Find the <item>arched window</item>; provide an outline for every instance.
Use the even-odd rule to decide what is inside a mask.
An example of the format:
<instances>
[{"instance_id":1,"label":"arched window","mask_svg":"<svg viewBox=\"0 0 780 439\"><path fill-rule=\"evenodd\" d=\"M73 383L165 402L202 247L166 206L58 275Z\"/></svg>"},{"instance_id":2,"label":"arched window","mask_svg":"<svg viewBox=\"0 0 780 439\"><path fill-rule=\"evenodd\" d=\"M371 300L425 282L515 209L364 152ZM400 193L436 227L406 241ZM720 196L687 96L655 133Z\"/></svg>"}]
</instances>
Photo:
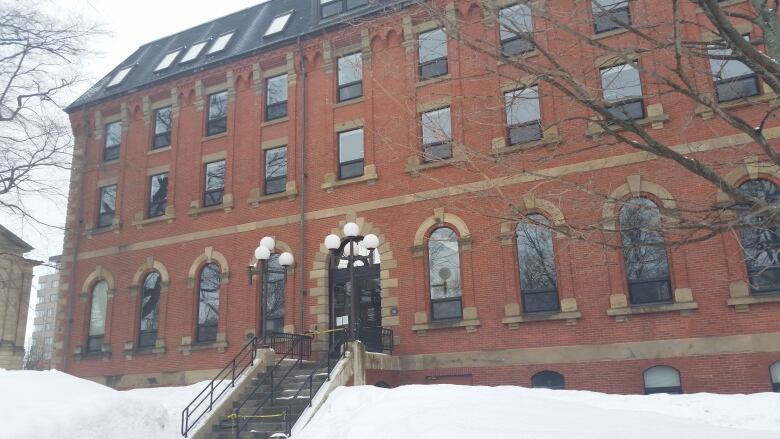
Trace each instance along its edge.
<instances>
[{"instance_id":1,"label":"arched window","mask_svg":"<svg viewBox=\"0 0 780 439\"><path fill-rule=\"evenodd\" d=\"M740 234L741 242L746 258L746 265L752 294L780 293L780 226L770 224L766 215L762 213L744 212L742 221L754 227L746 227L742 229ZM777 205L780 200L780 191L776 185L770 181L763 179L754 179L743 183L739 188L745 193L770 205Z\"/></svg>"},{"instance_id":2,"label":"arched window","mask_svg":"<svg viewBox=\"0 0 780 439\"><path fill-rule=\"evenodd\" d=\"M105 280L101 280L93 286L91 297L89 329L88 334L87 351L92 352L97 352L102 350L104 341L108 292L108 284Z\"/></svg>"},{"instance_id":3,"label":"arched window","mask_svg":"<svg viewBox=\"0 0 780 439\"><path fill-rule=\"evenodd\" d=\"M428 241L428 259L430 291L432 320L462 318L460 263L458 238L455 232L447 227L439 227L432 232Z\"/></svg>"},{"instance_id":4,"label":"arched window","mask_svg":"<svg viewBox=\"0 0 780 439\"><path fill-rule=\"evenodd\" d=\"M211 342L216 340L217 330L219 318L219 301L221 277L221 268L215 263L209 263L202 268L199 280L199 295L198 318L197 334L196 339L199 342Z\"/></svg>"},{"instance_id":5,"label":"arched window","mask_svg":"<svg viewBox=\"0 0 780 439\"><path fill-rule=\"evenodd\" d=\"M560 307L558 295L552 235L547 219L541 214L532 214L527 217L527 221L518 224L516 230L517 251L519 264L521 295L524 313L559 311Z\"/></svg>"},{"instance_id":6,"label":"arched window","mask_svg":"<svg viewBox=\"0 0 780 439\"><path fill-rule=\"evenodd\" d=\"M661 218L658 207L652 200L642 197L630 199L621 209L619 217L625 268L628 282L630 300L632 304L662 303L672 301L672 296L668 262L664 241Z\"/></svg>"},{"instance_id":7,"label":"arched window","mask_svg":"<svg viewBox=\"0 0 780 439\"><path fill-rule=\"evenodd\" d=\"M284 323L285 289L286 270L279 263L279 254L275 253L270 256L265 265L264 281L265 283L264 290L266 295L265 312L265 333L282 332Z\"/></svg>"},{"instance_id":8,"label":"arched window","mask_svg":"<svg viewBox=\"0 0 780 439\"><path fill-rule=\"evenodd\" d=\"M543 371L533 375L532 380L532 386L535 388L560 389L565 389L565 381L563 376L559 373L552 371Z\"/></svg>"},{"instance_id":9,"label":"arched window","mask_svg":"<svg viewBox=\"0 0 780 439\"><path fill-rule=\"evenodd\" d=\"M770 374L772 382L773 387L773 391L780 393L780 361L774 363L770 368Z\"/></svg>"},{"instance_id":10,"label":"arched window","mask_svg":"<svg viewBox=\"0 0 780 439\"><path fill-rule=\"evenodd\" d=\"M682 392L679 370L669 366L653 366L644 371L644 380L645 394L665 393L672 394L681 394Z\"/></svg>"},{"instance_id":11,"label":"arched window","mask_svg":"<svg viewBox=\"0 0 780 439\"><path fill-rule=\"evenodd\" d=\"M154 347L157 337L159 309L159 303L161 287L161 277L159 273L155 271L147 274L143 283L143 290L141 300L139 334L138 345L140 348L149 347Z\"/></svg>"}]
</instances>

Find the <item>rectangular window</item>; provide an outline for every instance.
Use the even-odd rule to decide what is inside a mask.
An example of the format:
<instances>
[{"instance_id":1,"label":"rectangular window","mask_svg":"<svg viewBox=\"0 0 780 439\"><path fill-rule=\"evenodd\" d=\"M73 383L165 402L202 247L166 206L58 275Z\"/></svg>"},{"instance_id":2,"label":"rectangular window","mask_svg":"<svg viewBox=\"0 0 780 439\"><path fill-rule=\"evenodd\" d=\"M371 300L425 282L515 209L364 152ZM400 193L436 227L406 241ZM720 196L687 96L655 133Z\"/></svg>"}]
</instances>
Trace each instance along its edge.
<instances>
[{"instance_id":1,"label":"rectangular window","mask_svg":"<svg viewBox=\"0 0 780 439\"><path fill-rule=\"evenodd\" d=\"M186 63L195 59L198 57L206 45L208 41L202 41L194 44L187 50L185 54L179 62L180 63Z\"/></svg>"},{"instance_id":2,"label":"rectangular window","mask_svg":"<svg viewBox=\"0 0 780 439\"><path fill-rule=\"evenodd\" d=\"M218 205L222 203L224 191L225 161L221 160L219 161L211 162L206 164L205 167L204 195L203 206L206 207Z\"/></svg>"},{"instance_id":3,"label":"rectangular window","mask_svg":"<svg viewBox=\"0 0 780 439\"><path fill-rule=\"evenodd\" d=\"M56 301L57 299L57 294L51 294L49 297L49 301L52 302Z\"/></svg>"},{"instance_id":4,"label":"rectangular window","mask_svg":"<svg viewBox=\"0 0 780 439\"><path fill-rule=\"evenodd\" d=\"M360 97L363 95L362 78L362 57L361 53L355 53L338 58L338 101L341 102Z\"/></svg>"},{"instance_id":5,"label":"rectangular window","mask_svg":"<svg viewBox=\"0 0 780 439\"><path fill-rule=\"evenodd\" d=\"M521 4L517 4L503 8L499 12L500 31L499 29L502 52L505 56L510 56L528 52L534 49L533 43L530 40L532 36L533 26L532 14L531 10L527 5Z\"/></svg>"},{"instance_id":6,"label":"rectangular window","mask_svg":"<svg viewBox=\"0 0 780 439\"><path fill-rule=\"evenodd\" d=\"M644 102L642 96L642 90L639 72L631 64L622 64L600 70L603 95L604 99L610 104L609 112L614 118L623 120L632 119L641 119L645 117Z\"/></svg>"},{"instance_id":7,"label":"rectangular window","mask_svg":"<svg viewBox=\"0 0 780 439\"><path fill-rule=\"evenodd\" d=\"M286 117L288 113L287 105L288 97L288 79L287 74L277 76L266 79L266 115L265 120L269 121Z\"/></svg>"},{"instance_id":8,"label":"rectangular window","mask_svg":"<svg viewBox=\"0 0 780 439\"><path fill-rule=\"evenodd\" d=\"M368 4L368 0L320 0L320 9L321 17L324 18L330 17L341 13L345 11L354 9Z\"/></svg>"},{"instance_id":9,"label":"rectangular window","mask_svg":"<svg viewBox=\"0 0 780 439\"><path fill-rule=\"evenodd\" d=\"M620 28L625 26L631 24L631 19L629 7L629 0L592 0L592 10L595 33L601 33Z\"/></svg>"},{"instance_id":10,"label":"rectangular window","mask_svg":"<svg viewBox=\"0 0 780 439\"><path fill-rule=\"evenodd\" d=\"M227 129L228 103L228 91L222 91L208 96L208 110L206 135L209 136L219 134L225 132Z\"/></svg>"},{"instance_id":11,"label":"rectangular window","mask_svg":"<svg viewBox=\"0 0 780 439\"><path fill-rule=\"evenodd\" d=\"M282 146L276 148L265 150L265 156L264 179L264 193L267 195L278 193L285 192L286 188L287 174L287 146Z\"/></svg>"},{"instance_id":12,"label":"rectangular window","mask_svg":"<svg viewBox=\"0 0 780 439\"><path fill-rule=\"evenodd\" d=\"M112 78L107 85L107 87L112 87L121 84L132 69L134 67L132 66L126 67L118 71Z\"/></svg>"},{"instance_id":13,"label":"rectangular window","mask_svg":"<svg viewBox=\"0 0 780 439\"><path fill-rule=\"evenodd\" d=\"M121 121L117 121L105 125L105 140L103 161L108 161L115 160L119 158L122 130Z\"/></svg>"},{"instance_id":14,"label":"rectangular window","mask_svg":"<svg viewBox=\"0 0 780 439\"><path fill-rule=\"evenodd\" d=\"M264 36L272 35L283 31L287 24L290 18L294 11L289 11L275 17L270 24L265 33Z\"/></svg>"},{"instance_id":15,"label":"rectangular window","mask_svg":"<svg viewBox=\"0 0 780 439\"><path fill-rule=\"evenodd\" d=\"M447 45L447 34L441 29L437 29L422 33L418 36L418 44L419 50L418 55L420 80L424 80L448 74L448 67L447 58L448 54Z\"/></svg>"},{"instance_id":16,"label":"rectangular window","mask_svg":"<svg viewBox=\"0 0 780 439\"><path fill-rule=\"evenodd\" d=\"M52 331L54 328L54 324L52 323L46 323L45 326L45 330L48 331Z\"/></svg>"},{"instance_id":17,"label":"rectangular window","mask_svg":"<svg viewBox=\"0 0 780 439\"><path fill-rule=\"evenodd\" d=\"M364 149L363 128L344 132L338 133L339 143L339 178L340 180L362 176L364 172Z\"/></svg>"},{"instance_id":18,"label":"rectangular window","mask_svg":"<svg viewBox=\"0 0 780 439\"><path fill-rule=\"evenodd\" d=\"M536 86L520 90L512 91L505 93L505 104L508 132L509 144L513 145L525 143L541 139L543 135L540 117L540 108L538 91Z\"/></svg>"},{"instance_id":19,"label":"rectangular window","mask_svg":"<svg viewBox=\"0 0 780 439\"><path fill-rule=\"evenodd\" d=\"M149 188L150 192L148 210L148 219L165 215L167 204L168 172L149 176Z\"/></svg>"},{"instance_id":20,"label":"rectangular window","mask_svg":"<svg viewBox=\"0 0 780 439\"><path fill-rule=\"evenodd\" d=\"M156 149L165 147L171 144L172 112L172 108L168 106L156 110L154 120L155 120L153 140L152 145L152 149Z\"/></svg>"},{"instance_id":21,"label":"rectangular window","mask_svg":"<svg viewBox=\"0 0 780 439\"><path fill-rule=\"evenodd\" d=\"M423 158L425 162L448 159L452 157L450 108L447 107L427 112L421 114L421 119L423 146Z\"/></svg>"},{"instance_id":22,"label":"rectangular window","mask_svg":"<svg viewBox=\"0 0 780 439\"><path fill-rule=\"evenodd\" d=\"M215 53L219 52L225 49L230 42L235 32L231 32L222 35L218 37L207 51L207 55L211 55Z\"/></svg>"},{"instance_id":23,"label":"rectangular window","mask_svg":"<svg viewBox=\"0 0 780 439\"><path fill-rule=\"evenodd\" d=\"M709 50L711 70L715 86L716 97L718 102L726 102L742 98L753 96L760 94L759 82L756 74L746 64L736 59L729 59L732 55L732 50L729 48L713 48ZM749 36L744 37L749 40Z\"/></svg>"},{"instance_id":24,"label":"rectangular window","mask_svg":"<svg viewBox=\"0 0 780 439\"><path fill-rule=\"evenodd\" d=\"M117 186L115 185L100 187L99 204L97 223L97 227L106 227L111 226L115 215L116 205L116 198Z\"/></svg>"},{"instance_id":25,"label":"rectangular window","mask_svg":"<svg viewBox=\"0 0 780 439\"><path fill-rule=\"evenodd\" d=\"M166 69L171 66L176 58L182 50L178 49L165 55L159 63L153 72L158 72Z\"/></svg>"},{"instance_id":26,"label":"rectangular window","mask_svg":"<svg viewBox=\"0 0 780 439\"><path fill-rule=\"evenodd\" d=\"M54 309L50 308L46 310L46 316L49 317L54 316Z\"/></svg>"}]
</instances>

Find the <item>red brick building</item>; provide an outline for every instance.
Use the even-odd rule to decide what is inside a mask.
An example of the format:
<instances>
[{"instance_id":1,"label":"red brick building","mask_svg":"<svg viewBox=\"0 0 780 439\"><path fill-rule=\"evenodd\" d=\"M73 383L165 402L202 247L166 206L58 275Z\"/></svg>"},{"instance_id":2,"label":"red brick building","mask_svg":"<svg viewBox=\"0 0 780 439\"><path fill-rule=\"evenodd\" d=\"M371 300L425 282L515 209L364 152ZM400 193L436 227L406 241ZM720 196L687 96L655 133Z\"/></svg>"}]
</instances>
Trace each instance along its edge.
<instances>
[{"instance_id":1,"label":"red brick building","mask_svg":"<svg viewBox=\"0 0 780 439\"><path fill-rule=\"evenodd\" d=\"M221 368L264 321L267 329L299 332L333 328L339 316L324 237L351 221L379 237L379 269L367 275L375 323L394 331L392 370L371 370L371 377L394 385L431 382L561 386L607 392L638 393L664 388L669 391L770 392L780 379L780 295L753 289L738 235L731 233L661 251L654 279L632 278L626 255L618 248L557 232L574 223L616 223L621 202L635 196L665 210L683 202L714 203L719 195L714 187L659 158L592 134L580 108L538 85L508 81L523 75L450 37L417 7L395 2L273 0L142 46L69 108L76 143L62 272L56 361L58 369L121 387L194 382ZM780 184L780 169L762 164L757 146L718 118L706 119L693 104L660 92L643 77L640 107L629 107L668 144L734 164L718 168L734 184L755 179ZM248 284L246 271L261 237L274 236L277 250L293 253L296 261L286 274L267 273L268 291L283 291L267 301L268 316L261 318L257 283ZM458 2L440 5L445 16L457 18L467 31L501 45L500 25L489 17L512 2ZM669 13L648 0L630 1L631 18L637 22ZM505 93L530 93L533 108L507 113ZM599 79L598 53L590 51L561 61L570 65L586 62L596 83ZM590 1L559 0L580 17L592 16ZM509 208L496 200L499 194L512 200L516 218L538 215L532 223L507 220ZM631 33L612 33L602 40L631 45ZM524 251L529 235L543 243L541 254ZM560 48L568 42L545 32L543 44ZM692 4L683 11L690 20L704 20ZM573 182L610 197L570 189ZM713 81L705 65L699 79L707 85ZM650 52L639 63L663 62ZM528 274L542 266L547 278ZM593 33L593 21L588 19L582 31ZM767 136L780 137L780 128L772 127ZM758 98L772 96L757 87Z\"/></svg>"}]
</instances>

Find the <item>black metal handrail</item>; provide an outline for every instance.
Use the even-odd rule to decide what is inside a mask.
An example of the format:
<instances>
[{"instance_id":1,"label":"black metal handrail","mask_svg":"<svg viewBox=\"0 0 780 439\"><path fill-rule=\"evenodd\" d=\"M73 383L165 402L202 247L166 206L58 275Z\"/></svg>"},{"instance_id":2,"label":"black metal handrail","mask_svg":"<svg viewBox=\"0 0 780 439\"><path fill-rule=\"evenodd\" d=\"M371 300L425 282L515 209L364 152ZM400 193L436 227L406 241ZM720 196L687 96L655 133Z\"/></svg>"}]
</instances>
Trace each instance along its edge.
<instances>
[{"instance_id":1,"label":"black metal handrail","mask_svg":"<svg viewBox=\"0 0 780 439\"><path fill-rule=\"evenodd\" d=\"M295 334L274 332L266 335L262 346L271 348L277 353L289 353L289 357L296 357L300 359L311 357L311 337ZM301 339L304 342L300 343Z\"/></svg>"},{"instance_id":2,"label":"black metal handrail","mask_svg":"<svg viewBox=\"0 0 780 439\"><path fill-rule=\"evenodd\" d=\"M287 349L271 370L264 375L262 379L258 380L253 389L246 393L246 397L233 409L235 420L234 429L237 439L241 431L246 427L253 417L257 415L266 404L273 406L275 389L274 378L275 374L282 364L285 359L297 357L295 364L289 368L279 381L280 386L295 367L301 365L306 352L310 354L312 337L308 335L288 334L283 334L289 337L276 337L281 333L276 333L267 335L266 339L270 346L274 340L284 340L284 343L280 342L280 346L286 346ZM240 416L240 411L261 386L265 385L267 381L270 381L270 390L269 394L255 409L250 415ZM246 419L241 424L241 418Z\"/></svg>"},{"instance_id":3,"label":"black metal handrail","mask_svg":"<svg viewBox=\"0 0 780 439\"><path fill-rule=\"evenodd\" d=\"M367 352L374 352L392 354L394 345L393 330L379 326L371 326L367 325L360 328L360 335L358 338L365 344Z\"/></svg>"},{"instance_id":4,"label":"black metal handrail","mask_svg":"<svg viewBox=\"0 0 780 439\"><path fill-rule=\"evenodd\" d=\"M292 413L293 407L297 399L308 386L309 404L310 408L313 402L313 398L326 381L330 381L332 371L334 366L344 357L346 350L346 331L341 330L333 333L331 346L323 357L312 370L308 377L301 385L298 390L290 400L285 411L285 426L287 436L291 435L291 430L293 426ZM322 367L327 367L327 374L326 379L314 387L313 382L314 377ZM331 355L337 353L338 355Z\"/></svg>"},{"instance_id":5,"label":"black metal handrail","mask_svg":"<svg viewBox=\"0 0 780 439\"><path fill-rule=\"evenodd\" d=\"M241 376L245 372L248 367L252 365L256 357L257 338L253 337L244 346L220 372L215 377L185 408L182 412L181 425L181 434L186 438L191 430L205 414L210 412L213 408L215 403L222 397L229 388L235 387L236 378Z\"/></svg>"}]
</instances>

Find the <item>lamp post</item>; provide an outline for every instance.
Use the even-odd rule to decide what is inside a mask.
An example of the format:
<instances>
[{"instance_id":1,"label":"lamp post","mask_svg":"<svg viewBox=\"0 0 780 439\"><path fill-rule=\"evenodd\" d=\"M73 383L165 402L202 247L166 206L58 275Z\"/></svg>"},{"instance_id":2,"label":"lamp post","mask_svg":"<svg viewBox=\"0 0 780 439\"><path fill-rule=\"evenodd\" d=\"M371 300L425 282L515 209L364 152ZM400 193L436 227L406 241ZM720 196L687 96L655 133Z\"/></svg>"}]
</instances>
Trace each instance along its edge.
<instances>
[{"instance_id":1,"label":"lamp post","mask_svg":"<svg viewBox=\"0 0 780 439\"><path fill-rule=\"evenodd\" d=\"M374 252L379 242L377 235L369 234L364 236L360 235L360 228L356 223L350 222L343 226L344 239L334 234L326 236L324 244L331 254L331 269L338 267L339 261L346 260L349 271L349 280L347 292L350 296L348 318L348 339L352 341L359 338L362 324L359 318L359 311L360 301L359 292L355 280L355 263L359 261L366 267L373 264ZM369 252L367 256L360 256L358 245L361 241Z\"/></svg>"},{"instance_id":2,"label":"lamp post","mask_svg":"<svg viewBox=\"0 0 780 439\"><path fill-rule=\"evenodd\" d=\"M273 237L266 236L261 239L260 244L254 251L254 256L258 261L254 264L249 265L248 270L248 276L249 284L252 285L254 273L258 275L259 289L259 304L260 302L257 334L258 339L265 337L266 311L266 305L267 299L266 295L264 277L266 266L275 247L276 242ZM279 255L279 263L286 272L287 268L294 263L294 258L292 254L288 252L284 252Z\"/></svg>"}]
</instances>

